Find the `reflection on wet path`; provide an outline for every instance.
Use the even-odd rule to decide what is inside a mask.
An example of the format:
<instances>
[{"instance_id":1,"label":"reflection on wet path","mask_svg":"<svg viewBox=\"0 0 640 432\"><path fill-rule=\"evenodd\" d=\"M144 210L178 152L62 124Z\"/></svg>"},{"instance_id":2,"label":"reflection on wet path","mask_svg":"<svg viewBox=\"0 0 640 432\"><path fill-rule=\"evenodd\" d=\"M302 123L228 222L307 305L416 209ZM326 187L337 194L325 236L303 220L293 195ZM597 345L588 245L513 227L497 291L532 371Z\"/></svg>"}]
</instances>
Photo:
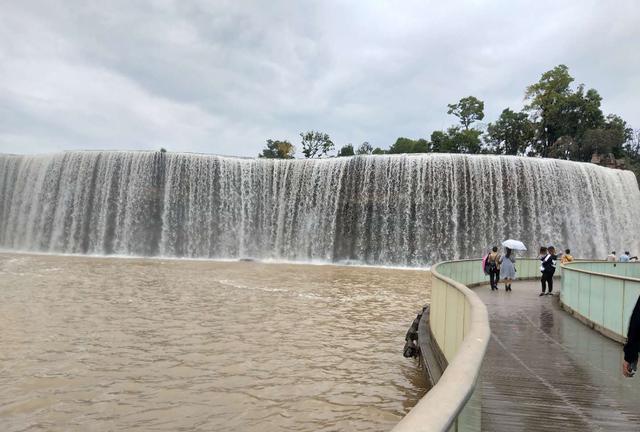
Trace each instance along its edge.
<instances>
[{"instance_id":1,"label":"reflection on wet path","mask_svg":"<svg viewBox=\"0 0 640 432\"><path fill-rule=\"evenodd\" d=\"M416 362L402 358L403 337L417 309L428 300L428 272L369 268L170 260L118 259L0 254L0 431L45 430L188 430L253 431L388 430L422 397L424 385Z\"/></svg>"},{"instance_id":2,"label":"reflection on wet path","mask_svg":"<svg viewBox=\"0 0 640 432\"><path fill-rule=\"evenodd\" d=\"M538 297L539 282L522 282L513 285L513 292L491 292L488 287L480 287L475 290L488 306L492 336L483 366L482 377L483 430L502 431L640 431L640 384L637 379L626 379L621 375L622 346L600 335L560 309L556 297Z\"/></svg>"}]
</instances>

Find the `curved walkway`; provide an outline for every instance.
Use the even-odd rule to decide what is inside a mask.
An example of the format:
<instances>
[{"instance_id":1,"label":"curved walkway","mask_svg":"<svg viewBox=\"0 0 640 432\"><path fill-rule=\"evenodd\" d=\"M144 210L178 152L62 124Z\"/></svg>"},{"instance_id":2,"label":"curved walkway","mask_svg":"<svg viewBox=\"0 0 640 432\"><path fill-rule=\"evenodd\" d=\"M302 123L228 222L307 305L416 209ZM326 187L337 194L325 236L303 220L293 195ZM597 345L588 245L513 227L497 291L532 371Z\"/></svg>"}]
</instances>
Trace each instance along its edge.
<instances>
[{"instance_id":1,"label":"curved walkway","mask_svg":"<svg viewBox=\"0 0 640 432\"><path fill-rule=\"evenodd\" d=\"M506 293L502 285L499 292L491 292L487 285L474 289L488 307L492 336L482 368L482 431L640 431L640 376L627 380L621 376L622 346L602 336L561 310L556 296L539 297L539 282L525 281L513 284L513 292ZM558 280L555 289L561 288Z\"/></svg>"}]
</instances>

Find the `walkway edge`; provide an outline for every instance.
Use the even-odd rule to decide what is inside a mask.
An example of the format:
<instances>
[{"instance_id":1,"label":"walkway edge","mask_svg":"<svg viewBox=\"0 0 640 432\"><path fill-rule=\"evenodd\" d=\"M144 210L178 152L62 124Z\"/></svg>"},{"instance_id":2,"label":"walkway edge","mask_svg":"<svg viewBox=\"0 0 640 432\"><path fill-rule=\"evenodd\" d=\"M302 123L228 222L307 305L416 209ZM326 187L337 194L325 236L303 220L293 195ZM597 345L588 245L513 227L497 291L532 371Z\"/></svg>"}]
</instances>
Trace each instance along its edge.
<instances>
[{"instance_id":1,"label":"walkway edge","mask_svg":"<svg viewBox=\"0 0 640 432\"><path fill-rule=\"evenodd\" d=\"M425 375L429 382L429 390L435 386L440 379L447 365L446 359L435 341L429 325L430 313L430 307L428 304L424 310L418 326L418 338L419 356Z\"/></svg>"},{"instance_id":2,"label":"walkway edge","mask_svg":"<svg viewBox=\"0 0 640 432\"><path fill-rule=\"evenodd\" d=\"M577 311L573 309L565 303L559 297L559 304L562 309L571 315L579 321L590 328L606 337L622 344L625 344L628 339L602 326L581 314Z\"/></svg>"},{"instance_id":3,"label":"walkway edge","mask_svg":"<svg viewBox=\"0 0 640 432\"><path fill-rule=\"evenodd\" d=\"M441 281L445 287L455 290L464 296L470 312L468 323L463 323L468 330L454 357L449 363L440 380L394 428L393 432L442 431L448 430L454 423L475 391L482 364L490 338L490 332L488 312L486 306L474 292L466 286L439 273L438 268L447 262L434 265L431 270L433 281Z\"/></svg>"}]
</instances>

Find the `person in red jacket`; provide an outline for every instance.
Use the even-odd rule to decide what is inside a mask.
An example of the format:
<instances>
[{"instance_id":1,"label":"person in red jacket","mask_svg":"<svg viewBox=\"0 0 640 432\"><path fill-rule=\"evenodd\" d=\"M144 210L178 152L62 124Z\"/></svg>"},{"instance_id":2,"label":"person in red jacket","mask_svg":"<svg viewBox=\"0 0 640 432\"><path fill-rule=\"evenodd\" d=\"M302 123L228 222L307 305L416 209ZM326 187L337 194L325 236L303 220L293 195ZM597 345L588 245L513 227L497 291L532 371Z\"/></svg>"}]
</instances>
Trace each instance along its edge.
<instances>
[{"instance_id":1,"label":"person in red jacket","mask_svg":"<svg viewBox=\"0 0 640 432\"><path fill-rule=\"evenodd\" d=\"M623 372L624 376L631 377L635 374L636 371L640 348L640 298L639 298L632 313L628 331L627 342L624 347L624 351Z\"/></svg>"}]
</instances>

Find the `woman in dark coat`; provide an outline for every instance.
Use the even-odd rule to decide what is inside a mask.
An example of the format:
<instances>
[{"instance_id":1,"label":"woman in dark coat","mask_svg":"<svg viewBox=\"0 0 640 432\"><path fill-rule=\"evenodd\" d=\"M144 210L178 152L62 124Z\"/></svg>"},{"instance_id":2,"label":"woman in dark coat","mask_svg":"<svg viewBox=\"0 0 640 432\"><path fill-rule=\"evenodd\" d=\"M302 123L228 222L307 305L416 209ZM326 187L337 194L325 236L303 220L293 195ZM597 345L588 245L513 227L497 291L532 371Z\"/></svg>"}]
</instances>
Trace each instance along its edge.
<instances>
[{"instance_id":1,"label":"woman in dark coat","mask_svg":"<svg viewBox=\"0 0 640 432\"><path fill-rule=\"evenodd\" d=\"M637 367L637 363L640 349L640 298L639 298L632 314L629 326L627 338L627 342L624 347L623 374L628 377L633 376Z\"/></svg>"}]
</instances>

